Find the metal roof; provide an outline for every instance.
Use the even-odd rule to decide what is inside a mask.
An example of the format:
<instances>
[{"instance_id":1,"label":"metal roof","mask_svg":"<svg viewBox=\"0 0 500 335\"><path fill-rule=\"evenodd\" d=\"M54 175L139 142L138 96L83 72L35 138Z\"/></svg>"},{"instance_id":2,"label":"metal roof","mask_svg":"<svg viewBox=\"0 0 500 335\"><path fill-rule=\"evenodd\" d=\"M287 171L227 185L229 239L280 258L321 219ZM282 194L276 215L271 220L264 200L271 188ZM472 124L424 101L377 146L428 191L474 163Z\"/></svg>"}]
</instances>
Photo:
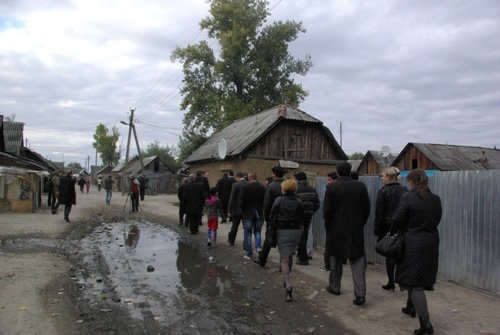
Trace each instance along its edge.
<instances>
[{"instance_id":1,"label":"metal roof","mask_svg":"<svg viewBox=\"0 0 500 335\"><path fill-rule=\"evenodd\" d=\"M205 143L188 157L184 162L187 163L210 159L215 159L219 158L218 151L218 147L220 139L225 139L227 145L226 156L235 156L241 154L270 130L282 119L298 121L310 123L317 123L322 125L322 122L301 110L292 106L282 104L269 109L254 115L237 120L227 127L211 136ZM327 134L333 138L329 130Z\"/></svg>"},{"instance_id":2,"label":"metal roof","mask_svg":"<svg viewBox=\"0 0 500 335\"><path fill-rule=\"evenodd\" d=\"M19 150L23 145L23 135L24 123L20 122L4 121L3 124L4 136L5 148L6 152L11 153L18 154Z\"/></svg>"},{"instance_id":3,"label":"metal roof","mask_svg":"<svg viewBox=\"0 0 500 335\"><path fill-rule=\"evenodd\" d=\"M444 171L473 170L483 170L500 169L500 150L480 147L462 146L452 145L434 144L408 143L392 165L395 165L405 154L413 146L425 155L431 162L437 166L439 170Z\"/></svg>"}]
</instances>

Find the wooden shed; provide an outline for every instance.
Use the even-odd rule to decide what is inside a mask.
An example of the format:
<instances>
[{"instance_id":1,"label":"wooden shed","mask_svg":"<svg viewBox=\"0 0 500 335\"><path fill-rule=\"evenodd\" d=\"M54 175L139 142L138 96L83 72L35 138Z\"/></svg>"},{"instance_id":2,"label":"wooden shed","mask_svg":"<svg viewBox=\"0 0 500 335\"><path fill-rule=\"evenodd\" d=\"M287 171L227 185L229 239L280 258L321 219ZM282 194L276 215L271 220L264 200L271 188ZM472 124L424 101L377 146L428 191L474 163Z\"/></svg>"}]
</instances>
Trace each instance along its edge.
<instances>
[{"instance_id":1,"label":"wooden shed","mask_svg":"<svg viewBox=\"0 0 500 335\"><path fill-rule=\"evenodd\" d=\"M290 176L298 170L307 172L310 176L325 175L335 170L335 166L338 160L348 160L347 156L339 145L330 131L317 119L297 108L289 105L279 105L249 117L237 120L227 127L215 134L187 158L183 163L189 165L191 172L202 170L208 172L210 184L214 185L220 177L222 172L230 170L239 171L256 172L260 181L264 182L266 176L271 175L271 167L279 165L283 166ZM221 148L225 154L220 158Z\"/></svg>"},{"instance_id":2,"label":"wooden shed","mask_svg":"<svg viewBox=\"0 0 500 335\"><path fill-rule=\"evenodd\" d=\"M418 168L426 170L455 171L462 170L485 170L500 169L500 150L480 147L434 144L408 143L402 151L390 165L395 166L402 171L406 171Z\"/></svg>"},{"instance_id":3,"label":"wooden shed","mask_svg":"<svg viewBox=\"0 0 500 335\"><path fill-rule=\"evenodd\" d=\"M392 163L396 156L389 153L387 156L383 156L380 151L368 150L356 170L360 175L380 175L385 168L390 167Z\"/></svg>"}]
</instances>

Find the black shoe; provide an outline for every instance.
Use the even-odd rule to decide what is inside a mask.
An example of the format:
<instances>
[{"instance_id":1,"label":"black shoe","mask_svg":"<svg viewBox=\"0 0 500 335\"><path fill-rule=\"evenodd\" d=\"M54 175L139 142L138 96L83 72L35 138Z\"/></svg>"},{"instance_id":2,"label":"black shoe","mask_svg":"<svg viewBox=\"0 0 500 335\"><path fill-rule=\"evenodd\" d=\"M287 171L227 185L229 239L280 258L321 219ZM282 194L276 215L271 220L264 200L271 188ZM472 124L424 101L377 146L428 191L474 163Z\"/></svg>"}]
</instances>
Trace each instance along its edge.
<instances>
[{"instance_id":1,"label":"black shoe","mask_svg":"<svg viewBox=\"0 0 500 335\"><path fill-rule=\"evenodd\" d=\"M435 334L434 333L432 324L430 323L429 316L419 316L420 328L414 330L414 334L419 335Z\"/></svg>"},{"instance_id":2,"label":"black shoe","mask_svg":"<svg viewBox=\"0 0 500 335\"><path fill-rule=\"evenodd\" d=\"M69 223L70 222L69 218L64 218L65 221Z\"/></svg>"},{"instance_id":3,"label":"black shoe","mask_svg":"<svg viewBox=\"0 0 500 335\"><path fill-rule=\"evenodd\" d=\"M339 294L341 293L333 290L328 286L325 288L327 292L337 296L341 295Z\"/></svg>"},{"instance_id":4,"label":"black shoe","mask_svg":"<svg viewBox=\"0 0 500 335\"><path fill-rule=\"evenodd\" d=\"M296 264L299 265L309 265L309 262L307 261L297 261Z\"/></svg>"},{"instance_id":5,"label":"black shoe","mask_svg":"<svg viewBox=\"0 0 500 335\"><path fill-rule=\"evenodd\" d=\"M252 259L254 262L262 267L265 267L265 261L264 263L262 262L261 262L260 258L256 257Z\"/></svg>"},{"instance_id":6,"label":"black shoe","mask_svg":"<svg viewBox=\"0 0 500 335\"><path fill-rule=\"evenodd\" d=\"M312 256L308 256L308 260L312 260L314 258Z\"/></svg>"},{"instance_id":7,"label":"black shoe","mask_svg":"<svg viewBox=\"0 0 500 335\"><path fill-rule=\"evenodd\" d=\"M286 300L287 302L291 302L292 300L292 294L293 290L292 287L290 287L286 289Z\"/></svg>"},{"instance_id":8,"label":"black shoe","mask_svg":"<svg viewBox=\"0 0 500 335\"><path fill-rule=\"evenodd\" d=\"M353 304L359 306L360 306L364 305L366 301L364 297L355 297L357 298L353 300Z\"/></svg>"},{"instance_id":9,"label":"black shoe","mask_svg":"<svg viewBox=\"0 0 500 335\"><path fill-rule=\"evenodd\" d=\"M234 241L232 241L228 240L228 243L232 246L234 246Z\"/></svg>"},{"instance_id":10,"label":"black shoe","mask_svg":"<svg viewBox=\"0 0 500 335\"><path fill-rule=\"evenodd\" d=\"M395 284L393 283L388 283L387 285L383 285L382 287L385 291L386 290L394 292L395 288Z\"/></svg>"}]
</instances>

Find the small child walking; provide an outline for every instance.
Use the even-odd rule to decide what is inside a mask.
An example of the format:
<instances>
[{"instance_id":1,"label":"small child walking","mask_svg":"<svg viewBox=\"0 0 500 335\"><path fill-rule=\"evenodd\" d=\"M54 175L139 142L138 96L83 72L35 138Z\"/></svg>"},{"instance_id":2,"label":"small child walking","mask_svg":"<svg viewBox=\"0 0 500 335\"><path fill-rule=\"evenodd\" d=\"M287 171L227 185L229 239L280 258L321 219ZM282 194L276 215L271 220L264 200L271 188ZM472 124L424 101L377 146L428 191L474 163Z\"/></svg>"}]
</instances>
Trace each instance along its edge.
<instances>
[{"instance_id":1,"label":"small child walking","mask_svg":"<svg viewBox=\"0 0 500 335\"><path fill-rule=\"evenodd\" d=\"M208 241L207 243L207 247L215 247L216 245L217 234L219 213L222 207L220 199L218 197L218 193L216 188L211 188L210 193L208 197L205 202L207 209L207 223L208 227L207 232Z\"/></svg>"}]
</instances>

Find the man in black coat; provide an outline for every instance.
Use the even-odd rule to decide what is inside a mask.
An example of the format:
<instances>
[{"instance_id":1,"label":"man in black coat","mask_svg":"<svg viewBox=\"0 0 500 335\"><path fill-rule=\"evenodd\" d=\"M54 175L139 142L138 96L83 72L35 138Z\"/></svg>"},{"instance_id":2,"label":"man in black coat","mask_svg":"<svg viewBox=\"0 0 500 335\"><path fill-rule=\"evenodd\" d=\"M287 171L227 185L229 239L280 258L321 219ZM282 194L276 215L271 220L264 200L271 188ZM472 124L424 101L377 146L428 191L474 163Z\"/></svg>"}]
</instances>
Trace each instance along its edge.
<instances>
[{"instance_id":1,"label":"man in black coat","mask_svg":"<svg viewBox=\"0 0 500 335\"><path fill-rule=\"evenodd\" d=\"M316 190L308 184L306 172L297 172L294 177L298 183L297 196L302 200L304 209L303 224L303 229L300 241L299 241L297 253L298 260L296 263L299 265L309 265L307 250L309 228L313 216L320 206L319 198Z\"/></svg>"},{"instance_id":2,"label":"man in black coat","mask_svg":"<svg viewBox=\"0 0 500 335\"><path fill-rule=\"evenodd\" d=\"M242 186L240 195L238 201L239 206L243 213L244 235L244 245L246 253L245 258L250 260L253 259L252 238L252 233L255 235L255 249L259 255L262 249L261 246L261 230L264 222L263 209L263 205L266 188L257 181L257 173L248 173L248 183Z\"/></svg>"},{"instance_id":3,"label":"man in black coat","mask_svg":"<svg viewBox=\"0 0 500 335\"><path fill-rule=\"evenodd\" d=\"M243 212L239 206L238 201L241 192L241 188L249 182L244 179L244 173L240 171L236 173L236 181L237 182L233 183L230 197L228 207L228 212L232 220L232 224L230 232L228 234L228 243L234 246L235 241L237 233L242 217Z\"/></svg>"},{"instance_id":4,"label":"man in black coat","mask_svg":"<svg viewBox=\"0 0 500 335\"><path fill-rule=\"evenodd\" d=\"M201 222L201 218L205 199L205 194L203 184L195 181L194 175L190 175L188 184L187 182L184 187L182 198L182 202L184 202L186 217L189 223L191 234L196 234L199 230L199 222Z\"/></svg>"},{"instance_id":5,"label":"man in black coat","mask_svg":"<svg viewBox=\"0 0 500 335\"><path fill-rule=\"evenodd\" d=\"M276 166L271 169L272 173L273 181L267 186L263 204L264 210L264 215L266 223L266 230L265 239L262 252L257 258L253 258L255 262L263 267L264 267L267 262L268 256L271 248L268 229L267 228L270 224L270 214L272 206L277 198L282 195L281 187L281 183L285 180L283 178L285 171L281 166Z\"/></svg>"},{"instance_id":6,"label":"man in black coat","mask_svg":"<svg viewBox=\"0 0 500 335\"><path fill-rule=\"evenodd\" d=\"M216 187L221 204L222 208L221 215L221 223L226 223L227 221L228 210L228 206L232 188L232 185L237 181L233 178L229 178L228 172L224 172L222 178L217 181Z\"/></svg>"},{"instance_id":7,"label":"man in black coat","mask_svg":"<svg viewBox=\"0 0 500 335\"><path fill-rule=\"evenodd\" d=\"M336 296L340 294L344 258L349 258L352 274L355 298L352 302L356 305L362 305L366 302L365 298L366 294L364 238L364 228L370 213L370 204L367 189L364 183L354 180L350 177L351 165L345 161L340 161L337 165L338 180L326 187L323 206L325 226L329 233L330 243L330 268L329 285L325 289Z\"/></svg>"},{"instance_id":8,"label":"man in black coat","mask_svg":"<svg viewBox=\"0 0 500 335\"><path fill-rule=\"evenodd\" d=\"M64 219L66 222L70 222L69 217L70 212L72 207L72 205L76 205L76 195L75 186L76 182L72 175L72 170L68 171L66 176L60 178L59 185L59 203L65 205L64 212Z\"/></svg>"}]
</instances>

